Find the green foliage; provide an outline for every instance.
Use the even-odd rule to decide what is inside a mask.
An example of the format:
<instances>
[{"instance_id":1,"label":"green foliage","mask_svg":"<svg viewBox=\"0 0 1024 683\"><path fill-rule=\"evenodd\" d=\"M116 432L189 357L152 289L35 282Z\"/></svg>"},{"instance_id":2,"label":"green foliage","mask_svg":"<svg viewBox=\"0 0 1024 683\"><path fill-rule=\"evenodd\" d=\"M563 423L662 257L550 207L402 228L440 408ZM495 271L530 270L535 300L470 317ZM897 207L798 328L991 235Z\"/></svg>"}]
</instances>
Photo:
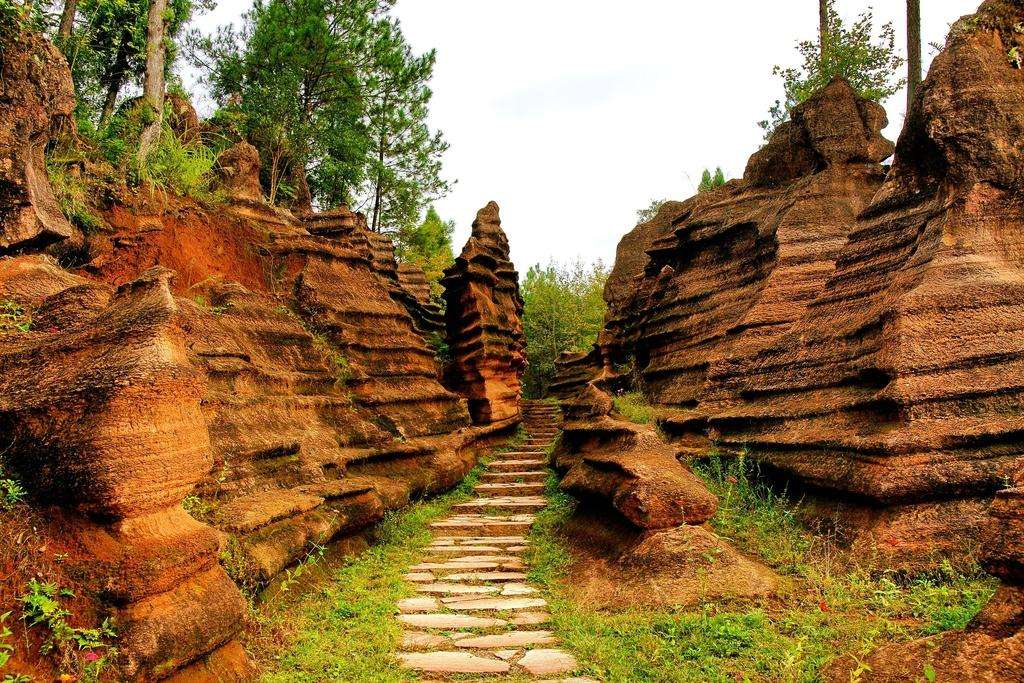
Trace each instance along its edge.
<instances>
[{"instance_id":1,"label":"green foliage","mask_svg":"<svg viewBox=\"0 0 1024 683\"><path fill-rule=\"evenodd\" d=\"M598 261L590 266L579 262L565 267L551 262L546 268L539 265L530 266L521 288L524 300L523 326L527 342L528 367L524 376L524 395L531 397L543 396L555 376L555 361L562 352L584 352L592 347L602 326L606 306L602 296L608 272L602 262Z\"/></svg>"},{"instance_id":2,"label":"green foliage","mask_svg":"<svg viewBox=\"0 0 1024 683\"><path fill-rule=\"evenodd\" d=\"M84 680L97 680L109 658L116 654L116 650L109 645L108 641L115 639L117 634L111 621L106 618L98 628L86 628L72 627L67 620L72 614L61 603L61 598L75 598L74 593L65 588L61 588L54 582L44 582L34 578L29 580L26 592L18 598L22 609L22 616L27 628L43 627L50 633L39 650L42 655L56 654L61 657L61 669L73 668L82 672ZM71 664L77 661L76 653L84 653L79 664ZM95 651L107 651L100 657Z\"/></svg>"},{"instance_id":3,"label":"green foliage","mask_svg":"<svg viewBox=\"0 0 1024 683\"><path fill-rule=\"evenodd\" d=\"M837 76L845 78L861 97L880 102L895 94L905 83L905 79L897 78L904 61L898 54L895 45L895 32L891 23L886 23L880 28L877 42L875 37L873 12L870 8L864 12L848 27L834 8L834 0L828 0L828 29L823 47L818 40L804 40L796 45L802 59L802 66L785 68L776 64L772 72L783 79L784 101L776 101L769 111L769 118L759 123L768 137L780 123L788 120L790 110L807 99Z\"/></svg>"},{"instance_id":4,"label":"green foliage","mask_svg":"<svg viewBox=\"0 0 1024 683\"><path fill-rule=\"evenodd\" d=\"M212 190L215 174L216 156L211 149L198 140L184 142L176 136L169 126L164 125L156 147L139 170L139 179L151 186L183 196L214 202L219 199Z\"/></svg>"},{"instance_id":5,"label":"green foliage","mask_svg":"<svg viewBox=\"0 0 1024 683\"><path fill-rule=\"evenodd\" d=\"M0 335L15 333L24 333L29 331L31 327L31 315L20 305L12 300L0 299Z\"/></svg>"},{"instance_id":6,"label":"green foliage","mask_svg":"<svg viewBox=\"0 0 1024 683\"><path fill-rule=\"evenodd\" d=\"M46 161L47 173L57 201L65 217L86 235L94 234L105 226L104 221L94 213L88 204L87 198L91 189L81 175L73 171L73 166L63 163L59 160L48 157Z\"/></svg>"},{"instance_id":7,"label":"green foliage","mask_svg":"<svg viewBox=\"0 0 1024 683\"><path fill-rule=\"evenodd\" d=\"M726 181L723 170L718 166L713 175L709 169L704 169L701 180L698 186L698 193L710 191L724 185Z\"/></svg>"},{"instance_id":8,"label":"green foliage","mask_svg":"<svg viewBox=\"0 0 1024 683\"><path fill-rule=\"evenodd\" d=\"M46 17L42 10L42 4L33 0L0 0L0 46L4 39L10 36L15 36L26 29L39 31L45 28Z\"/></svg>"},{"instance_id":9,"label":"green foliage","mask_svg":"<svg viewBox=\"0 0 1024 683\"><path fill-rule=\"evenodd\" d=\"M395 20L386 14L392 3L381 0L261 0L244 16L242 28L222 27L214 36L190 35L193 62L203 70L222 109L216 117L259 149L266 171L265 180L270 201L276 203L288 184L297 192L307 178L312 198L320 205L361 202L368 211L373 228L394 232L414 226L427 203L448 191L448 184L440 178L440 156L448 146L439 133L431 131L426 123L431 92L426 85L434 68L435 54L414 55Z\"/></svg>"},{"instance_id":10,"label":"green foliage","mask_svg":"<svg viewBox=\"0 0 1024 683\"><path fill-rule=\"evenodd\" d=\"M110 115L124 86L131 81L141 81L145 70L145 54L149 0L79 0L76 26L71 36L58 44L67 58L72 74L78 100L79 118L95 122ZM165 44L167 51L166 68L169 74L178 52L177 38L196 10L213 6L208 0L168 0Z\"/></svg>"},{"instance_id":11,"label":"green foliage","mask_svg":"<svg viewBox=\"0 0 1024 683\"><path fill-rule=\"evenodd\" d=\"M654 417L654 411L652 407L641 393L637 392L631 392L615 397L614 401L615 408L628 420L637 424L650 424Z\"/></svg>"},{"instance_id":12,"label":"green foliage","mask_svg":"<svg viewBox=\"0 0 1024 683\"><path fill-rule=\"evenodd\" d=\"M0 669L1 671L10 659L15 647L7 641L13 634L7 623L11 615L10 611L0 614Z\"/></svg>"},{"instance_id":13,"label":"green foliage","mask_svg":"<svg viewBox=\"0 0 1024 683\"><path fill-rule=\"evenodd\" d=\"M444 270L454 262L452 247L452 237L455 226L453 221L443 221L432 205L428 210L422 223L407 225L399 229L395 236L396 255L400 261L415 264L422 269L431 288L432 299L440 301L443 289L440 282Z\"/></svg>"},{"instance_id":14,"label":"green foliage","mask_svg":"<svg viewBox=\"0 0 1024 683\"><path fill-rule=\"evenodd\" d=\"M286 625L293 634L283 651L255 648L254 655L264 672L263 680L270 682L311 681L315 680L401 682L410 680L408 672L399 667L394 656L398 649L402 629L393 614L397 601L412 594L413 589L404 578L406 568L418 561L423 549L431 540L431 523L450 513L453 505L471 498L481 468L476 468L456 490L427 502L416 503L402 510L389 512L373 532L373 545L357 556L344 560L340 566L321 566L320 571L329 574L318 591L309 592L293 604L279 604L259 615L261 629L274 632Z\"/></svg>"},{"instance_id":15,"label":"green foliage","mask_svg":"<svg viewBox=\"0 0 1024 683\"><path fill-rule=\"evenodd\" d=\"M669 200L665 199L652 199L649 205L645 208L637 211L637 223L644 223L653 219L657 214L663 204Z\"/></svg>"},{"instance_id":16,"label":"green foliage","mask_svg":"<svg viewBox=\"0 0 1024 683\"><path fill-rule=\"evenodd\" d=\"M571 570L573 559L559 530L575 510L575 500L559 490L555 476L548 480L548 508L539 512L530 536L529 582L542 588L552 615L552 626L564 647L576 654L582 666L581 674L608 681L729 681L733 680L818 681L823 666L844 653L857 657L884 643L900 642L948 628L962 627L991 595L995 582L984 576L958 573L947 567L933 576L902 581L890 571L877 575L842 564L835 548L830 549L832 561L822 552L822 541L797 522L797 505L760 483L750 460L713 458L695 468L721 500L718 513L712 521L716 532L789 577L777 599L749 606L733 602L702 603L690 608L648 608L643 606L598 610L576 601Z\"/></svg>"}]
</instances>

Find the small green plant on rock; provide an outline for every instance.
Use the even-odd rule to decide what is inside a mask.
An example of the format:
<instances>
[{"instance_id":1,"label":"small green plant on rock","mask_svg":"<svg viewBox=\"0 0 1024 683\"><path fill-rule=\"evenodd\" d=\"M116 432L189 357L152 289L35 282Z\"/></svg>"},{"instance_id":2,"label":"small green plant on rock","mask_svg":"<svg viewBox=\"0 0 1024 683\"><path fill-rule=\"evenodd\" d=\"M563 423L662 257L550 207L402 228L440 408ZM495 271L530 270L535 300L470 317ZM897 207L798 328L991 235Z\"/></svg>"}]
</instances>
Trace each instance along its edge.
<instances>
[{"instance_id":1,"label":"small green plant on rock","mask_svg":"<svg viewBox=\"0 0 1024 683\"><path fill-rule=\"evenodd\" d=\"M615 397L614 400L615 408L628 420L637 424L650 424L654 417L654 409L641 393L637 392L631 392Z\"/></svg>"},{"instance_id":2,"label":"small green plant on rock","mask_svg":"<svg viewBox=\"0 0 1024 683\"><path fill-rule=\"evenodd\" d=\"M31 316L22 306L12 300L0 299L0 334L23 333L30 331L31 325Z\"/></svg>"},{"instance_id":3,"label":"small green plant on rock","mask_svg":"<svg viewBox=\"0 0 1024 683\"><path fill-rule=\"evenodd\" d=\"M97 680L102 670L117 651L107 643L118 636L110 619L104 619L98 628L73 627L67 622L71 614L61 603L61 598L75 598L74 593L68 589L59 587L56 582L44 582L33 578L29 580L26 591L20 598L23 620L28 628L42 627L49 631L49 635L40 648L40 653L44 655L54 654L60 658L60 666L63 671L74 670L81 672L83 681Z\"/></svg>"}]
</instances>

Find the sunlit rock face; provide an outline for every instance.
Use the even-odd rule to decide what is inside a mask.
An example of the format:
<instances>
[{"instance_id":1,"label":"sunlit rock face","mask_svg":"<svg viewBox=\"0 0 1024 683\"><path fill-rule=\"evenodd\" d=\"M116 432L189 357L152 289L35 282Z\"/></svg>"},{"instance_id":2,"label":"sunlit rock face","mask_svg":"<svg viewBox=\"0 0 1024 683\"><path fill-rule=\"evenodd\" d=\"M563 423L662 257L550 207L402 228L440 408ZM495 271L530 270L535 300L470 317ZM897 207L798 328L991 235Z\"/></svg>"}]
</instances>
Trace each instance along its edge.
<instances>
[{"instance_id":1,"label":"sunlit rock face","mask_svg":"<svg viewBox=\"0 0 1024 683\"><path fill-rule=\"evenodd\" d=\"M452 361L448 374L450 386L469 400L469 407L474 422L480 424L519 418L521 377L525 368L525 339L522 328L523 301L519 291L518 276L509 258L508 240L501 226L498 204L491 202L477 213L470 238L453 266L446 270L443 282L445 289L447 335Z\"/></svg>"},{"instance_id":2,"label":"sunlit rock face","mask_svg":"<svg viewBox=\"0 0 1024 683\"><path fill-rule=\"evenodd\" d=\"M0 36L0 132L0 254L45 246L71 237L74 231L60 210L49 182L44 161L44 151L53 134L62 128L70 130L75 101L70 71L61 53L46 38L27 32Z\"/></svg>"},{"instance_id":3,"label":"sunlit rock face","mask_svg":"<svg viewBox=\"0 0 1024 683\"><path fill-rule=\"evenodd\" d=\"M26 306L36 301L34 324L38 330L0 336L0 431L6 464L45 509L45 521L59 531L50 538L45 528L38 531L67 557L65 571L75 579L74 591L83 597L101 595L118 624L124 678L149 678L156 669L170 673L211 652L225 668L226 681L249 676L249 662L233 640L243 625L245 606L241 594L217 562L218 538L214 530L186 514L180 503L211 468L212 455L201 403L206 387L205 377L189 360L183 315L169 287L171 272L157 267L115 290L62 272L42 257L24 256L0 263L0 292Z\"/></svg>"}]
</instances>

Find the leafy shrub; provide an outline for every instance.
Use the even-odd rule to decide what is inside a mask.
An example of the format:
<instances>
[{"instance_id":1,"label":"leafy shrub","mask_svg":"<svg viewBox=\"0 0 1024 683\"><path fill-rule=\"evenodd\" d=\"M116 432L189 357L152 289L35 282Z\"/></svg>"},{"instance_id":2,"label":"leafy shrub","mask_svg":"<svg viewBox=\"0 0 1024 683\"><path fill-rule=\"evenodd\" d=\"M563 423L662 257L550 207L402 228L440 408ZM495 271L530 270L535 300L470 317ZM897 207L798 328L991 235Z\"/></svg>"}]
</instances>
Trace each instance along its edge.
<instances>
[{"instance_id":1,"label":"leafy shrub","mask_svg":"<svg viewBox=\"0 0 1024 683\"><path fill-rule=\"evenodd\" d=\"M40 647L40 653L44 655L55 653L61 658L61 670L73 669L81 672L82 680L96 681L108 661L117 651L106 642L116 638L117 634L111 621L106 618L98 628L86 628L72 627L67 620L72 614L60 603L60 598L74 598L74 593L68 589L59 587L56 582L44 582L34 578L29 580L26 592L20 598L22 617L28 628L43 627L49 631L49 636ZM106 651L105 655L101 655L96 651ZM76 657L81 652L81 663Z\"/></svg>"},{"instance_id":2,"label":"leafy shrub","mask_svg":"<svg viewBox=\"0 0 1024 683\"><path fill-rule=\"evenodd\" d=\"M861 97L880 102L899 91L906 81L896 76L903 63L895 47L895 32L891 22L881 26L876 43L874 36L874 17L870 8L858 16L848 27L834 9L834 0L828 0L828 26L823 47L817 40L801 41L796 47L802 58L802 66L786 68L776 65L772 72L783 79L784 101L777 100L769 111L769 118L759 123L768 138L778 125L789 119L789 111L838 76L844 77Z\"/></svg>"},{"instance_id":3,"label":"leafy shrub","mask_svg":"<svg viewBox=\"0 0 1024 683\"><path fill-rule=\"evenodd\" d=\"M46 168L49 179L59 206L66 218L86 235L92 234L104 227L104 222L92 212L86 201L89 191L86 183L80 176L75 174L68 165L54 159L47 159Z\"/></svg>"}]
</instances>

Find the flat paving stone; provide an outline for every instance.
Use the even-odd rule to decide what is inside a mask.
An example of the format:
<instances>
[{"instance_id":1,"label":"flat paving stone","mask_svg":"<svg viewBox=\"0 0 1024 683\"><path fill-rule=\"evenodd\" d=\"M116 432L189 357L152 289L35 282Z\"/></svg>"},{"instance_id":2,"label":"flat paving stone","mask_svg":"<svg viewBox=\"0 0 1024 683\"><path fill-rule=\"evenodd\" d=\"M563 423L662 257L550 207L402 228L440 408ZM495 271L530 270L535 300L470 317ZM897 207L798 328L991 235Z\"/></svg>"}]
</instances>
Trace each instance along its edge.
<instances>
[{"instance_id":1,"label":"flat paving stone","mask_svg":"<svg viewBox=\"0 0 1024 683\"><path fill-rule=\"evenodd\" d=\"M496 594L501 589L497 586L469 585L457 583L437 582L436 583L422 584L416 587L417 591L422 593L443 594L453 595L454 594Z\"/></svg>"},{"instance_id":2,"label":"flat paving stone","mask_svg":"<svg viewBox=\"0 0 1024 683\"><path fill-rule=\"evenodd\" d=\"M568 673L578 668L578 663L574 656L560 649L533 649L528 651L516 663L532 675L546 675Z\"/></svg>"},{"instance_id":3,"label":"flat paving stone","mask_svg":"<svg viewBox=\"0 0 1024 683\"><path fill-rule=\"evenodd\" d=\"M427 612L436 611L440 606L437 598L427 597L412 597L399 600L398 605L398 609L403 613Z\"/></svg>"},{"instance_id":4,"label":"flat paving stone","mask_svg":"<svg viewBox=\"0 0 1024 683\"><path fill-rule=\"evenodd\" d=\"M475 490L484 494L503 493L513 494L532 495L543 493L546 485L542 482L535 482L531 483L525 482L501 482L497 483L487 483L476 485Z\"/></svg>"},{"instance_id":5,"label":"flat paving stone","mask_svg":"<svg viewBox=\"0 0 1024 683\"><path fill-rule=\"evenodd\" d=\"M480 474L481 481L512 481L535 482L545 482L548 476L547 472L532 470L524 471L498 471L492 472L486 471Z\"/></svg>"},{"instance_id":6,"label":"flat paving stone","mask_svg":"<svg viewBox=\"0 0 1024 683\"><path fill-rule=\"evenodd\" d=\"M422 632L405 631L402 635L401 645L403 649L436 649L449 646L451 639L446 636L432 633Z\"/></svg>"},{"instance_id":7,"label":"flat paving stone","mask_svg":"<svg viewBox=\"0 0 1024 683\"><path fill-rule=\"evenodd\" d=\"M431 572L409 572L404 575L404 579L411 582L432 582L436 580L436 578Z\"/></svg>"},{"instance_id":8,"label":"flat paving stone","mask_svg":"<svg viewBox=\"0 0 1024 683\"><path fill-rule=\"evenodd\" d=\"M479 611L516 610L521 610L548 606L544 598L520 598L484 598L463 600L448 603L447 608L458 611Z\"/></svg>"},{"instance_id":9,"label":"flat paving stone","mask_svg":"<svg viewBox=\"0 0 1024 683\"><path fill-rule=\"evenodd\" d=\"M471 637L459 640L457 644L459 648L479 648L483 649L517 647L521 647L537 645L549 645L555 643L556 639L551 631L543 630L539 631L511 631L506 633Z\"/></svg>"},{"instance_id":10,"label":"flat paving stone","mask_svg":"<svg viewBox=\"0 0 1024 683\"><path fill-rule=\"evenodd\" d=\"M405 667L416 670L435 673L507 673L510 669L510 664L504 661L480 656L472 653L461 651L450 652L441 651L424 653L398 653L398 657Z\"/></svg>"},{"instance_id":11,"label":"flat paving stone","mask_svg":"<svg viewBox=\"0 0 1024 683\"><path fill-rule=\"evenodd\" d=\"M463 572L459 573L448 574L444 578L451 581L466 581L471 582L476 581L495 582L518 581L527 579L527 574L523 572Z\"/></svg>"},{"instance_id":12,"label":"flat paving stone","mask_svg":"<svg viewBox=\"0 0 1024 683\"><path fill-rule=\"evenodd\" d=\"M512 625L519 626L539 625L549 622L551 618L549 613L541 611L523 611L515 614L509 620Z\"/></svg>"},{"instance_id":13,"label":"flat paving stone","mask_svg":"<svg viewBox=\"0 0 1024 683\"><path fill-rule=\"evenodd\" d=\"M502 547L481 545L431 545L427 548L430 552L437 553L478 553L502 552L505 550Z\"/></svg>"},{"instance_id":14,"label":"flat paving stone","mask_svg":"<svg viewBox=\"0 0 1024 683\"><path fill-rule=\"evenodd\" d=\"M500 659L507 661L512 659L522 651L514 649L505 649L503 650L494 650L492 653Z\"/></svg>"},{"instance_id":15,"label":"flat paving stone","mask_svg":"<svg viewBox=\"0 0 1024 683\"><path fill-rule=\"evenodd\" d=\"M447 569L454 570L496 570L500 569L500 563L496 562L464 562L450 561L448 562L426 562L415 565L411 568L415 571L443 570Z\"/></svg>"},{"instance_id":16,"label":"flat paving stone","mask_svg":"<svg viewBox=\"0 0 1024 683\"><path fill-rule=\"evenodd\" d=\"M545 466L545 462L538 459L511 459L498 462L493 462L487 467L494 471L514 471L527 470L532 468Z\"/></svg>"},{"instance_id":17,"label":"flat paving stone","mask_svg":"<svg viewBox=\"0 0 1024 683\"><path fill-rule=\"evenodd\" d=\"M505 626L509 623L504 619L467 615L440 613L420 613L418 614L402 614L398 616L399 621L405 624L419 628L433 628L445 630L469 628L491 628Z\"/></svg>"},{"instance_id":18,"label":"flat paving stone","mask_svg":"<svg viewBox=\"0 0 1024 683\"><path fill-rule=\"evenodd\" d=\"M513 596L532 595L538 593L537 589L522 583L506 583L500 592L501 596Z\"/></svg>"},{"instance_id":19,"label":"flat paving stone","mask_svg":"<svg viewBox=\"0 0 1024 683\"><path fill-rule=\"evenodd\" d=\"M455 507L461 510L474 509L500 509L538 511L547 506L547 500L541 496L493 496L491 497L481 497L467 502L456 504Z\"/></svg>"}]
</instances>

